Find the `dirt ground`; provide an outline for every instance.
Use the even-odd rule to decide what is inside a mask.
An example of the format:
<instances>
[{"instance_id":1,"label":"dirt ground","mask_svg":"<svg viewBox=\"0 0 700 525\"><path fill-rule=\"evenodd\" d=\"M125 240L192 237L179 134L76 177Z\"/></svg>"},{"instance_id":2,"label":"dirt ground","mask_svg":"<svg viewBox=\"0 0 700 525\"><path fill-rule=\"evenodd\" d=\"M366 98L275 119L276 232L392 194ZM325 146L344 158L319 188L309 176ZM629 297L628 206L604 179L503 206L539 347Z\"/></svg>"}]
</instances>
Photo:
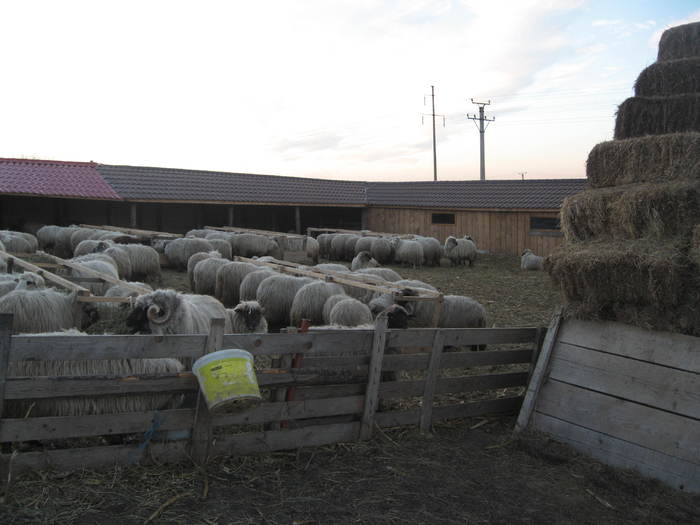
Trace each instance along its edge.
<instances>
[{"instance_id":1,"label":"dirt ground","mask_svg":"<svg viewBox=\"0 0 700 525\"><path fill-rule=\"evenodd\" d=\"M514 417L463 419L437 425L433 435L422 436L414 427L376 431L371 441L244 457L216 458L203 470L191 464L182 465L118 468L100 472L39 472L19 476L0 499L0 523L93 524L175 523L180 524L397 524L401 523L452 524L617 524L647 523L662 524L700 523L700 496L678 492L634 473L605 466L541 435L531 434L513 438ZM518 257L482 256L474 267L410 269L394 267L402 276L429 282L445 293L469 295L481 302L489 313L489 326L547 326L559 293L543 272L520 272ZM162 285L189 292L185 274L165 270ZM300 253L291 259L307 263ZM108 321L97 333L110 328Z\"/></svg>"},{"instance_id":2,"label":"dirt ground","mask_svg":"<svg viewBox=\"0 0 700 525\"><path fill-rule=\"evenodd\" d=\"M422 436L414 429L397 429L380 432L367 442L342 444L267 455L214 459L204 471L191 465L119 468L104 472L44 472L25 475L13 485L0 508L0 522L7 524L142 524L155 514L150 523L196 524L417 524L685 524L700 523L700 496L677 492L630 472L606 467L538 434L512 439L513 418L463 420L437 427L434 435Z\"/></svg>"}]
</instances>

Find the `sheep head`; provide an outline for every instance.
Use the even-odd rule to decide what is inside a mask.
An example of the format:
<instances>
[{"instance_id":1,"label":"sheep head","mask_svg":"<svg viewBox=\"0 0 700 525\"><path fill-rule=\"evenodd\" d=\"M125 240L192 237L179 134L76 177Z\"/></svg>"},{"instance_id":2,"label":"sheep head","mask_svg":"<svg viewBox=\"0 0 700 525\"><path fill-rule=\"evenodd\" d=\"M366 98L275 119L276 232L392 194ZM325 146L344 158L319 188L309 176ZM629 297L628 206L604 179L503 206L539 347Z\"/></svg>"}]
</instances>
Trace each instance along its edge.
<instances>
[{"instance_id":1,"label":"sheep head","mask_svg":"<svg viewBox=\"0 0 700 525\"><path fill-rule=\"evenodd\" d=\"M457 239L453 236L449 236L446 240L444 246L445 253L446 252L448 252L458 245Z\"/></svg>"},{"instance_id":2,"label":"sheep head","mask_svg":"<svg viewBox=\"0 0 700 525\"><path fill-rule=\"evenodd\" d=\"M387 317L387 328L392 329L404 329L408 328L408 320L410 316L405 308L397 304L393 304L386 308L380 315L383 315Z\"/></svg>"},{"instance_id":3,"label":"sheep head","mask_svg":"<svg viewBox=\"0 0 700 525\"><path fill-rule=\"evenodd\" d=\"M257 329L263 317L264 309L257 301L245 301L238 304L233 310L238 316L242 318L248 330L253 331Z\"/></svg>"},{"instance_id":4,"label":"sheep head","mask_svg":"<svg viewBox=\"0 0 700 525\"><path fill-rule=\"evenodd\" d=\"M134 307L128 317L126 323L132 329L132 333L140 332L145 333L151 333L153 327L159 327L167 323L170 319L173 313L180 307L182 300L179 294L173 290L157 290L155 291L138 297Z\"/></svg>"}]
</instances>

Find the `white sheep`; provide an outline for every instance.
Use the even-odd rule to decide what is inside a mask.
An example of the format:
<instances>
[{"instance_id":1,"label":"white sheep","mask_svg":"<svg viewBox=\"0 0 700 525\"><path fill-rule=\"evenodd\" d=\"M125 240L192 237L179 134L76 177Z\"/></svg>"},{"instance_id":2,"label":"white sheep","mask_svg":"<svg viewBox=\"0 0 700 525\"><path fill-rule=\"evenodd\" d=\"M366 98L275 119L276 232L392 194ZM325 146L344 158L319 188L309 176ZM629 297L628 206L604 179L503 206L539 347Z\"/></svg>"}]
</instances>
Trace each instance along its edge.
<instances>
[{"instance_id":1,"label":"white sheep","mask_svg":"<svg viewBox=\"0 0 700 525\"><path fill-rule=\"evenodd\" d=\"M91 253L69 260L72 262L77 263L86 268L117 279L119 278L116 262L109 256L102 253ZM111 285L102 281L97 283L85 283L84 286L90 290L95 295L103 295L104 291ZM71 269L71 275L74 277L80 277L91 278L95 275L76 269Z\"/></svg>"},{"instance_id":2,"label":"white sheep","mask_svg":"<svg viewBox=\"0 0 700 525\"><path fill-rule=\"evenodd\" d=\"M268 326L265 318L263 309L257 301L243 301L233 308L226 310L232 329L232 333L268 333Z\"/></svg>"},{"instance_id":3,"label":"white sheep","mask_svg":"<svg viewBox=\"0 0 700 525\"><path fill-rule=\"evenodd\" d=\"M186 238L175 239L166 245L164 252L170 265L179 270L185 270L190 256L198 252L207 252L215 250L210 242L205 239L195 238Z\"/></svg>"},{"instance_id":4,"label":"white sheep","mask_svg":"<svg viewBox=\"0 0 700 525\"><path fill-rule=\"evenodd\" d=\"M215 258L213 257L204 259L195 265L193 272L193 276L194 292L198 294L214 295L216 291L217 277L218 269L231 262L224 258Z\"/></svg>"},{"instance_id":5,"label":"white sheep","mask_svg":"<svg viewBox=\"0 0 700 525\"><path fill-rule=\"evenodd\" d=\"M307 319L313 324L323 324L323 308L327 299L333 295L344 293L343 287L335 283L330 283L316 280L301 287L295 295L292 304L290 312L290 320L291 326L300 326L302 319Z\"/></svg>"},{"instance_id":6,"label":"white sheep","mask_svg":"<svg viewBox=\"0 0 700 525\"><path fill-rule=\"evenodd\" d=\"M199 262L208 258L222 258L220 252L216 251L212 251L208 252L199 252L192 255L189 257L187 265L187 271L190 290L194 290L194 269Z\"/></svg>"},{"instance_id":7,"label":"white sheep","mask_svg":"<svg viewBox=\"0 0 700 525\"><path fill-rule=\"evenodd\" d=\"M385 280L391 282L395 282L403 279L398 273L393 270L389 268L378 268L372 267L370 268L365 268L357 271L357 273L364 274L374 275L379 277Z\"/></svg>"},{"instance_id":8,"label":"white sheep","mask_svg":"<svg viewBox=\"0 0 700 525\"><path fill-rule=\"evenodd\" d=\"M422 267L424 256L423 247L419 242L412 240L394 238L391 242L395 250L394 261L400 264L411 266L415 269Z\"/></svg>"},{"instance_id":9,"label":"white sheep","mask_svg":"<svg viewBox=\"0 0 700 525\"><path fill-rule=\"evenodd\" d=\"M334 306L341 301L349 298L349 296L344 293L333 295L326 300L323 307L322 314L323 321L326 325L330 324L330 313Z\"/></svg>"},{"instance_id":10,"label":"white sheep","mask_svg":"<svg viewBox=\"0 0 700 525\"><path fill-rule=\"evenodd\" d=\"M216 238L211 238L207 237L208 242L212 245L214 249L220 253L222 258L230 260L232 259L232 249L229 240Z\"/></svg>"},{"instance_id":11,"label":"white sheep","mask_svg":"<svg viewBox=\"0 0 700 525\"><path fill-rule=\"evenodd\" d=\"M355 251L354 255L358 254L362 251L370 252L372 243L376 237L369 236L365 236L360 238L355 245Z\"/></svg>"},{"instance_id":12,"label":"white sheep","mask_svg":"<svg viewBox=\"0 0 700 525\"><path fill-rule=\"evenodd\" d=\"M307 283L312 282L312 279L289 276L289 275L274 274L262 281L258 287L256 297L257 302L263 307L268 324L273 327L286 326L290 318L290 313L295 296L298 290Z\"/></svg>"},{"instance_id":13,"label":"white sheep","mask_svg":"<svg viewBox=\"0 0 700 525\"><path fill-rule=\"evenodd\" d=\"M440 260L443 254L443 247L437 239L433 237L416 236L414 240L420 243L423 249L424 258L423 263L429 266L440 266Z\"/></svg>"},{"instance_id":14,"label":"white sheep","mask_svg":"<svg viewBox=\"0 0 700 525\"><path fill-rule=\"evenodd\" d=\"M257 293L257 289L262 281L275 273L271 268L265 267L261 267L261 268L246 275L241 282L239 293L239 297L240 301L248 301L255 300Z\"/></svg>"},{"instance_id":15,"label":"white sheep","mask_svg":"<svg viewBox=\"0 0 700 525\"><path fill-rule=\"evenodd\" d=\"M390 263L393 257L393 249L390 240L386 238L380 237L373 240L371 245L370 252L373 258L381 264L385 264Z\"/></svg>"},{"instance_id":16,"label":"white sheep","mask_svg":"<svg viewBox=\"0 0 700 525\"><path fill-rule=\"evenodd\" d=\"M150 333L159 335L176 334L206 334L210 332L212 318L221 318L225 319L225 331L230 332L231 327L224 307L217 299L206 295L182 294L170 289L160 289L153 292L139 296L134 302L134 306L126 321L128 327L135 333Z\"/></svg>"},{"instance_id":17,"label":"white sheep","mask_svg":"<svg viewBox=\"0 0 700 525\"><path fill-rule=\"evenodd\" d=\"M374 259L368 251L360 251L353 259L351 265L351 270L355 271L366 268L377 267L379 266L379 262Z\"/></svg>"},{"instance_id":18,"label":"white sheep","mask_svg":"<svg viewBox=\"0 0 700 525\"><path fill-rule=\"evenodd\" d=\"M544 270L544 258L535 254L529 249L525 249L521 255L521 269L526 270Z\"/></svg>"},{"instance_id":19,"label":"white sheep","mask_svg":"<svg viewBox=\"0 0 700 525\"><path fill-rule=\"evenodd\" d=\"M336 303L331 310L329 316L329 323L332 324L346 326L356 326L371 323L373 319L372 313L367 305L353 298L347 298Z\"/></svg>"},{"instance_id":20,"label":"white sheep","mask_svg":"<svg viewBox=\"0 0 700 525\"><path fill-rule=\"evenodd\" d=\"M76 293L66 294L51 288L33 290L29 289L16 289L0 298L0 313L10 313L14 315L13 322L13 333L30 333L53 332L71 328L81 328L78 315L82 316L83 311L88 315L81 319L86 325L95 320L96 309L88 303L83 303L80 309L75 309Z\"/></svg>"},{"instance_id":21,"label":"white sheep","mask_svg":"<svg viewBox=\"0 0 700 525\"><path fill-rule=\"evenodd\" d=\"M0 233L0 240L4 245L6 250L10 252L21 253L34 253L32 243L19 232L17 232L6 230L2 230Z\"/></svg>"},{"instance_id":22,"label":"white sheep","mask_svg":"<svg viewBox=\"0 0 700 525\"><path fill-rule=\"evenodd\" d=\"M240 299L239 295L241 283L246 275L258 270L259 266L251 263L241 262L228 262L216 269L215 280L215 287L214 296L222 302L227 307L232 307L238 304Z\"/></svg>"},{"instance_id":23,"label":"white sheep","mask_svg":"<svg viewBox=\"0 0 700 525\"><path fill-rule=\"evenodd\" d=\"M161 277L160 261L158 252L152 247L139 244L117 244L116 246L127 252L131 266L131 279L154 280L159 281Z\"/></svg>"},{"instance_id":24,"label":"white sheep","mask_svg":"<svg viewBox=\"0 0 700 525\"><path fill-rule=\"evenodd\" d=\"M232 254L249 258L255 256L264 256L268 255L278 259L282 259L282 250L278 242L271 238L257 234L243 233L244 234L235 235L231 237L230 241L232 249Z\"/></svg>"},{"instance_id":25,"label":"white sheep","mask_svg":"<svg viewBox=\"0 0 700 525\"><path fill-rule=\"evenodd\" d=\"M319 245L319 257L329 259L330 253L330 247L333 234L323 233L318 235L316 239Z\"/></svg>"},{"instance_id":26,"label":"white sheep","mask_svg":"<svg viewBox=\"0 0 700 525\"><path fill-rule=\"evenodd\" d=\"M468 262L469 266L472 267L477 257L477 249L475 244L472 239L467 237L460 239L458 239L450 235L445 241L444 250L445 255L450 261L452 265L466 264Z\"/></svg>"},{"instance_id":27,"label":"white sheep","mask_svg":"<svg viewBox=\"0 0 700 525\"><path fill-rule=\"evenodd\" d=\"M306 239L306 256L312 260L313 264L318 264L319 255L320 249L319 242L312 237L308 236Z\"/></svg>"}]
</instances>

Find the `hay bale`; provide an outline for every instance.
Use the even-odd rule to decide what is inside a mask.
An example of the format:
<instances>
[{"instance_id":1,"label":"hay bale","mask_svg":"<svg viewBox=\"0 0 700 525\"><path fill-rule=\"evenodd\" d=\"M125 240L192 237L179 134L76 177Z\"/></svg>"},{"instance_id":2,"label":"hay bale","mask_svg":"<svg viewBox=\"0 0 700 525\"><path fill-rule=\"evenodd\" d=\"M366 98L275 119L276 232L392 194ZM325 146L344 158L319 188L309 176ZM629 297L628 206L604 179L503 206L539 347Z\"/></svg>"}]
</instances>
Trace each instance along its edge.
<instances>
[{"instance_id":1,"label":"hay bale","mask_svg":"<svg viewBox=\"0 0 700 525\"><path fill-rule=\"evenodd\" d=\"M655 63L649 66L641 72L635 83L635 93L636 97L655 96L663 96L676 95L700 92L700 57L693 57L684 59Z\"/></svg>"},{"instance_id":2,"label":"hay bale","mask_svg":"<svg viewBox=\"0 0 700 525\"><path fill-rule=\"evenodd\" d=\"M604 142L597 145L592 149L588 157L586 171L590 186L595 187L603 187L641 182L660 182L678 179L700 179L700 134L691 132L634 138Z\"/></svg>"},{"instance_id":3,"label":"hay bale","mask_svg":"<svg viewBox=\"0 0 700 525\"><path fill-rule=\"evenodd\" d=\"M615 139L622 139L647 135L656 135L694 131L700 131L700 94L687 94L665 97L630 97L620 105L617 112L614 136Z\"/></svg>"},{"instance_id":4,"label":"hay bale","mask_svg":"<svg viewBox=\"0 0 700 525\"><path fill-rule=\"evenodd\" d=\"M659 44L657 61L673 60L683 58L700 56L700 22L696 22L674 27L666 30L662 35Z\"/></svg>"},{"instance_id":5,"label":"hay bale","mask_svg":"<svg viewBox=\"0 0 700 525\"><path fill-rule=\"evenodd\" d=\"M592 242L564 245L545 259L545 269L560 286L567 303L576 302L601 310L609 310L616 304L633 304L641 307L672 308L680 304L685 288L691 284L691 265L684 253L685 246L682 239L667 240L663 242L643 239L618 242Z\"/></svg>"},{"instance_id":6,"label":"hay bale","mask_svg":"<svg viewBox=\"0 0 700 525\"><path fill-rule=\"evenodd\" d=\"M671 183L659 184L639 184L589 190L566 198L561 208L561 227L567 241L584 241L594 239L633 239L638 238L659 239L678 236L688 239L692 234L693 227L700 222L700 181L675 181Z\"/></svg>"}]
</instances>

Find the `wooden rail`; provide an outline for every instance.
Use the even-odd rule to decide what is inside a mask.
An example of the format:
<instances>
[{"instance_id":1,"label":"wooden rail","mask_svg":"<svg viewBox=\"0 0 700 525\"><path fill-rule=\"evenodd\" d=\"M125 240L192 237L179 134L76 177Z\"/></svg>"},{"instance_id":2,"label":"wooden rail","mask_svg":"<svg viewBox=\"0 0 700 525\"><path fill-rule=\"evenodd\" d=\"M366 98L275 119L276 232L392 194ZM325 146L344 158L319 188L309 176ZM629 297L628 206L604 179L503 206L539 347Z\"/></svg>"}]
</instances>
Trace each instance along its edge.
<instances>
[{"instance_id":1,"label":"wooden rail","mask_svg":"<svg viewBox=\"0 0 700 525\"><path fill-rule=\"evenodd\" d=\"M183 237L182 234L140 229L102 225L101 226L85 224L80 224L80 227L105 230L118 232L136 236L152 238L156 237L169 238L176 238Z\"/></svg>"},{"instance_id":2,"label":"wooden rail","mask_svg":"<svg viewBox=\"0 0 700 525\"><path fill-rule=\"evenodd\" d=\"M305 238L306 236L302 234L295 234L257 229L228 226L204 226L204 229L209 229L227 232L250 233L271 237Z\"/></svg>"},{"instance_id":3,"label":"wooden rail","mask_svg":"<svg viewBox=\"0 0 700 525\"><path fill-rule=\"evenodd\" d=\"M214 455L280 450L370 437L374 428L418 423L426 432L435 420L514 411L519 408L523 397L516 389L507 393L503 389L524 388L539 332L534 328L498 329L451 329L387 330L380 322L376 329L282 334L222 334L222 322L213 322L211 334L159 336L9 336L11 316L0 316L0 412L12 413L12 403L48 399L198 392L198 384L192 372L146 375L47 377L6 377L2 375L18 361L155 358L166 357L192 359L219 348L248 349L257 361L268 356L303 354L297 368L257 368L257 379L261 389L296 388L295 400L271 400L239 413L209 413L201 401L194 407L116 414L14 418L0 418L0 442L64 439L104 435L139 434L153 428L157 418L159 431L191 429L192 441L55 450L18 453L10 462L10 454L0 454L0 477L6 480L11 463L12 475L24 470L51 467L67 470L144 462L151 458L158 461L181 461L190 456L199 463ZM386 412L379 410L381 400L423 398L422 406ZM443 351L447 348L485 344L527 344L527 348L483 351ZM407 380L383 380L382 371L428 371L427 377ZM289 420L289 428L264 431L237 430L235 425L265 425ZM397 355L396 348L407 344L433 346L430 354ZM468 369L472 366L518 365L520 369L486 374ZM337 424L337 416L345 416L356 420ZM480 401L468 401L472 392L479 392ZM467 397L455 403L454 395ZM450 368L450 378L440 372ZM464 372L452 378L456 368Z\"/></svg>"},{"instance_id":4,"label":"wooden rail","mask_svg":"<svg viewBox=\"0 0 700 525\"><path fill-rule=\"evenodd\" d=\"M16 256L0 250L0 255L8 259L8 261L12 261L12 264L20 267L26 270L36 273L46 280L60 287L68 290L74 292L90 293L88 289L59 276L51 272L45 270Z\"/></svg>"},{"instance_id":5,"label":"wooden rail","mask_svg":"<svg viewBox=\"0 0 700 525\"><path fill-rule=\"evenodd\" d=\"M309 227L307 230L307 234L311 237L313 233L344 233L357 235L363 237L367 236L388 237L396 237L406 239L411 239L416 236L413 234L403 234L383 232L376 232L368 230L354 230L334 228L323 228Z\"/></svg>"}]
</instances>

